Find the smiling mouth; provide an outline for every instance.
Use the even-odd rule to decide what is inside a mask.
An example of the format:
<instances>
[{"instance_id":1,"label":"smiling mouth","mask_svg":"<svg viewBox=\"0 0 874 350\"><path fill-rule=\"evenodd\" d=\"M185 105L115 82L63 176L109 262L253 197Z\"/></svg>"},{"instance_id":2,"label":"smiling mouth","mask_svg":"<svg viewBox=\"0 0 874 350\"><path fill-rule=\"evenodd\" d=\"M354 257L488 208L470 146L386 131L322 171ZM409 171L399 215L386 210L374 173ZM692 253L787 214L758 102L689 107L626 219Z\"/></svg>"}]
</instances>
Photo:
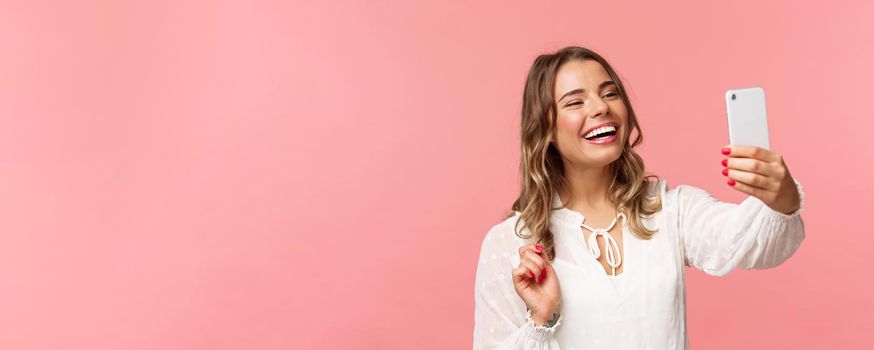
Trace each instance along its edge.
<instances>
[{"instance_id":1,"label":"smiling mouth","mask_svg":"<svg viewBox=\"0 0 874 350\"><path fill-rule=\"evenodd\" d=\"M618 126L614 125L607 125L607 126L596 129L583 136L584 139L591 141L605 140L606 139L616 135L618 132Z\"/></svg>"}]
</instances>

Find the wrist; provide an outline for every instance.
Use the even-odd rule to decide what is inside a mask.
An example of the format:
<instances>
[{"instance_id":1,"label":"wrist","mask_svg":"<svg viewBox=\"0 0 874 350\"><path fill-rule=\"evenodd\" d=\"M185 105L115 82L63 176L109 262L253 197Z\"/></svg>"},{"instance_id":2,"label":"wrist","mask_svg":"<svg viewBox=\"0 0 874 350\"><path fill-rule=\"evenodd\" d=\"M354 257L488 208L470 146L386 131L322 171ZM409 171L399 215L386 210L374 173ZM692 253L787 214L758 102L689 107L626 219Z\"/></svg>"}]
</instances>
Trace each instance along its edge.
<instances>
[{"instance_id":1,"label":"wrist","mask_svg":"<svg viewBox=\"0 0 874 350\"><path fill-rule=\"evenodd\" d=\"M558 311L548 314L532 314L531 319L535 326L552 327L558 320L560 315Z\"/></svg>"}]
</instances>

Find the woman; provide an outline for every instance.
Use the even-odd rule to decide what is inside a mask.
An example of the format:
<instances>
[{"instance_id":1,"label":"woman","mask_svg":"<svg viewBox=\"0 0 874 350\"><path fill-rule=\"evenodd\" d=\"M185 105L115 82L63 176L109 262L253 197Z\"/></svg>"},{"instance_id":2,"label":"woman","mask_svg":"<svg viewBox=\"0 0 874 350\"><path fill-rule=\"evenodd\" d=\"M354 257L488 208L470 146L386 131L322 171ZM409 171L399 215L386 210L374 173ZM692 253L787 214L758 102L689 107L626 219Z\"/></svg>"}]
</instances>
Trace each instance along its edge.
<instances>
[{"instance_id":1,"label":"woman","mask_svg":"<svg viewBox=\"0 0 874 350\"><path fill-rule=\"evenodd\" d=\"M692 266L714 276L724 276L735 268L760 269L778 266L795 252L805 236L801 214L804 196L800 183L792 178L780 154L758 147L730 145L721 150L727 185L749 195L740 205L719 201L701 189L686 185L669 188L666 181L644 173L644 162L634 149L642 140L642 134L622 83L608 63L597 53L581 47L568 47L550 55L540 55L531 67L524 90L521 126L521 192L507 219L491 228L484 239L476 274L474 348L549 349L689 349L685 312L684 266Z\"/></svg>"}]
</instances>

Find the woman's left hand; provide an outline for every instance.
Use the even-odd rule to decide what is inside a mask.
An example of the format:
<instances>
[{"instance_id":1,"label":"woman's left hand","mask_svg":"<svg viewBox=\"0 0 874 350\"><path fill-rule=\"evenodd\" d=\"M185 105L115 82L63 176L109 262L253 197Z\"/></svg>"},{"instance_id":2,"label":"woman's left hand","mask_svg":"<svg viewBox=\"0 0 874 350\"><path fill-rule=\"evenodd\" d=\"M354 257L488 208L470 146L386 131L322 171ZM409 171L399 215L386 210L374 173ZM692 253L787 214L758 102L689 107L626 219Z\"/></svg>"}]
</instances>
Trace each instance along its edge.
<instances>
[{"instance_id":1,"label":"woman's left hand","mask_svg":"<svg viewBox=\"0 0 874 350\"><path fill-rule=\"evenodd\" d=\"M737 190L758 198L774 210L786 214L792 213L800 208L800 195L788 169L784 162L783 157L779 154L760 147L752 146L729 145L722 149L722 153L729 157L721 162L725 168L722 173L729 178L728 184Z\"/></svg>"}]
</instances>

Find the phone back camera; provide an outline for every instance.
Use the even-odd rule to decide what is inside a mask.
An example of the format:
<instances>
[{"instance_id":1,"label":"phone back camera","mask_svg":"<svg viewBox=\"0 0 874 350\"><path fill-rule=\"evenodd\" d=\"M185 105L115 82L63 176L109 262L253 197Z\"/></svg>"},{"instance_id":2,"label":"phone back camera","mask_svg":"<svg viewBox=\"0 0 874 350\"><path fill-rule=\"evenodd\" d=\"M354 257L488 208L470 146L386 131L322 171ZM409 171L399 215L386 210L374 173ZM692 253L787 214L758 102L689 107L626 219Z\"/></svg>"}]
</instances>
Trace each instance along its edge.
<instances>
[{"instance_id":1,"label":"phone back camera","mask_svg":"<svg viewBox=\"0 0 874 350\"><path fill-rule=\"evenodd\" d=\"M736 99L736 95L734 94L732 94L731 97L732 100L735 100Z\"/></svg>"}]
</instances>

